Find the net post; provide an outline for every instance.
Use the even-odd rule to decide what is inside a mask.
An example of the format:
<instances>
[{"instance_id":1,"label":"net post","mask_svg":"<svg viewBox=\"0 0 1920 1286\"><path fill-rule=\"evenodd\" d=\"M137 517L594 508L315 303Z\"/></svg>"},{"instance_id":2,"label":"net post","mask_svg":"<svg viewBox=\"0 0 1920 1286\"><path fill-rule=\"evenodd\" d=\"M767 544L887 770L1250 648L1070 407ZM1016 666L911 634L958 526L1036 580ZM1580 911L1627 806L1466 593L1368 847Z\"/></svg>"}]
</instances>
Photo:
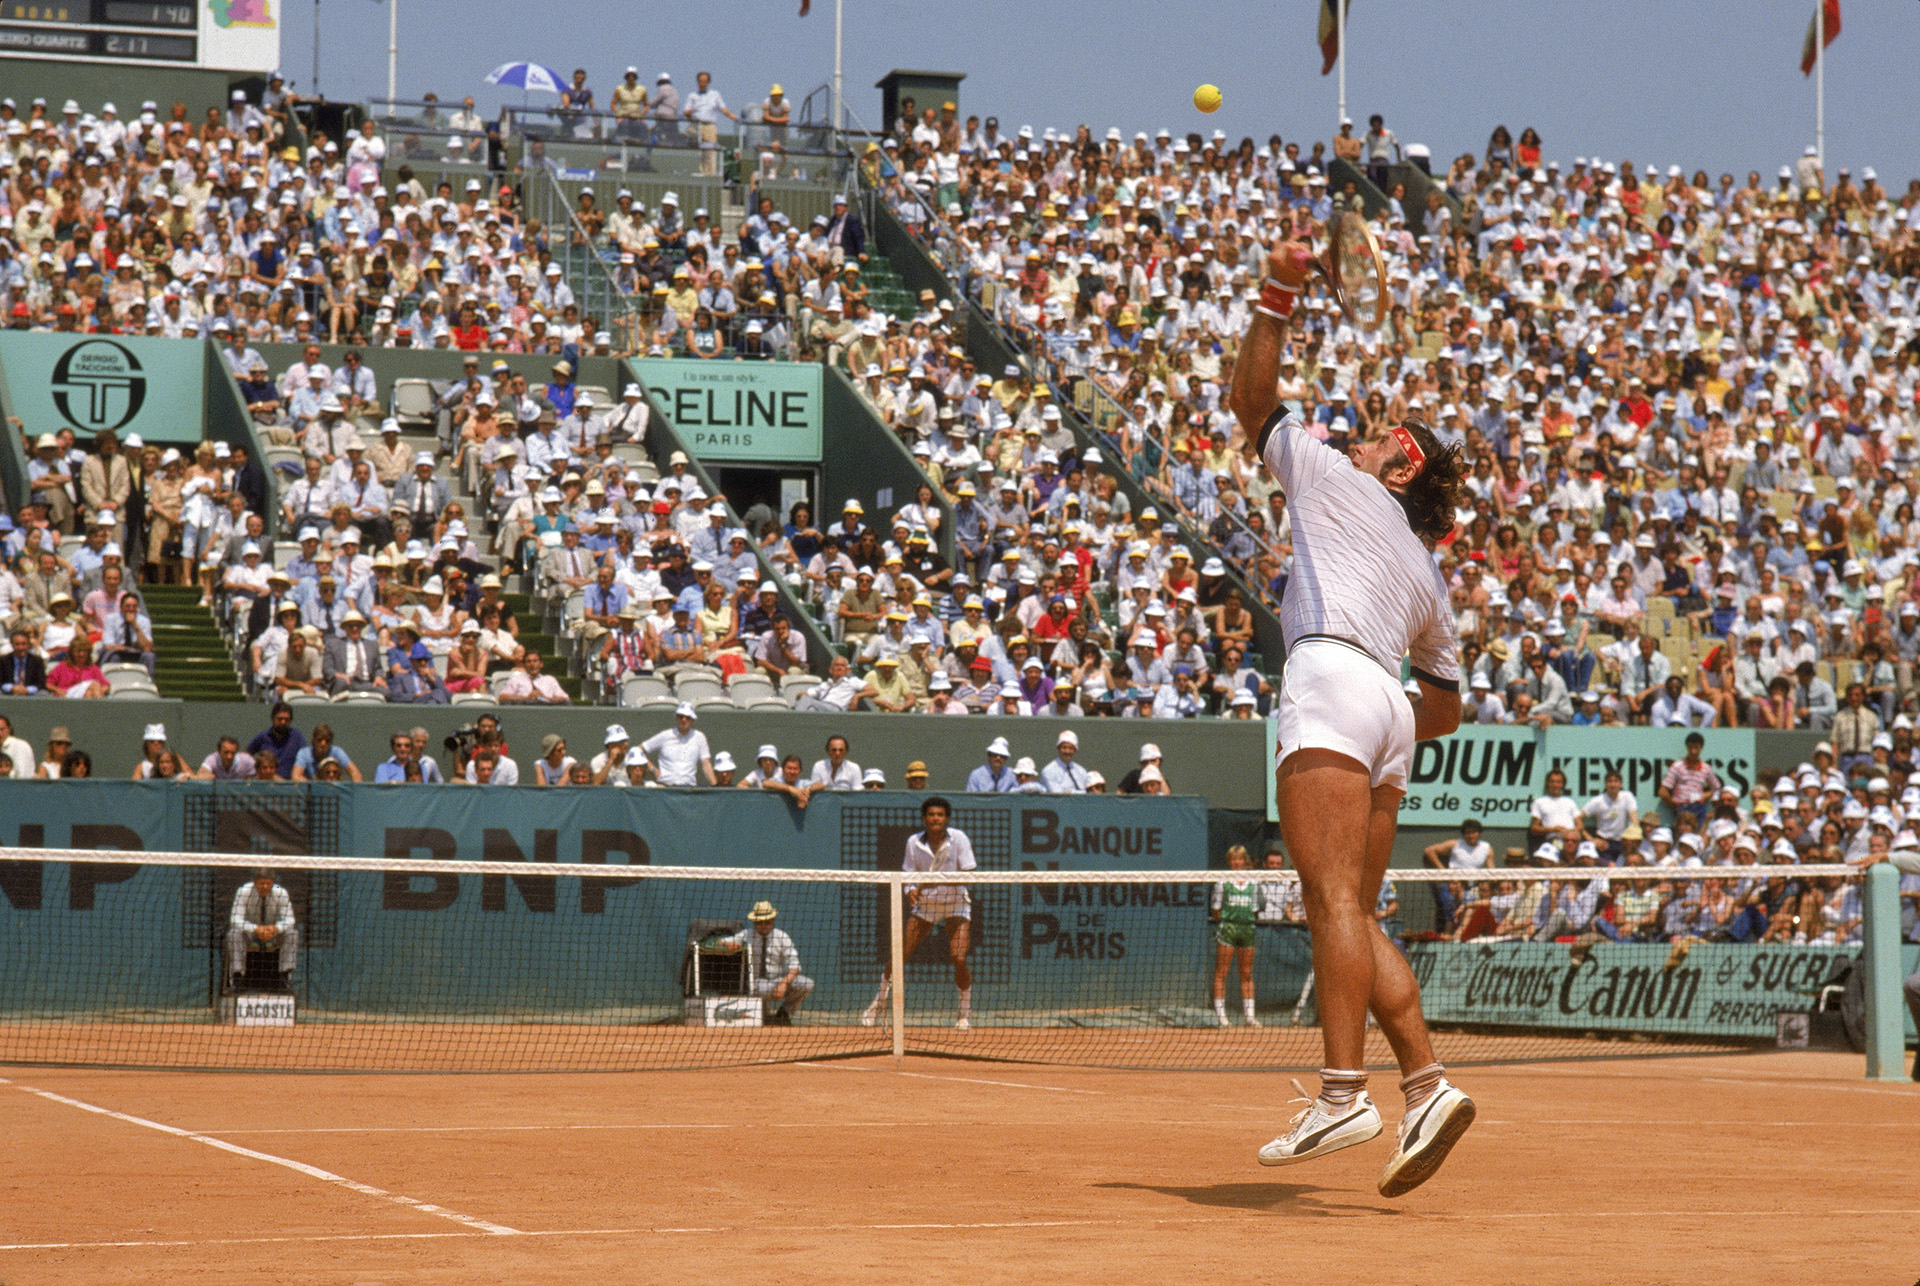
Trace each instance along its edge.
<instances>
[{"instance_id":1,"label":"net post","mask_svg":"<svg viewBox=\"0 0 1920 1286\"><path fill-rule=\"evenodd\" d=\"M1869 866L1863 879L1863 943L1862 960L1866 977L1866 1079L1886 1081L1905 1081L1903 993L1900 963L1899 871L1886 861Z\"/></svg>"},{"instance_id":2,"label":"net post","mask_svg":"<svg viewBox=\"0 0 1920 1286\"><path fill-rule=\"evenodd\" d=\"M905 1013L904 992L905 975L904 928L904 875L896 874L889 881L889 900L890 954L892 985L890 996L892 1032L892 1053L896 1070L902 1065L904 1054L904 1017Z\"/></svg>"}]
</instances>

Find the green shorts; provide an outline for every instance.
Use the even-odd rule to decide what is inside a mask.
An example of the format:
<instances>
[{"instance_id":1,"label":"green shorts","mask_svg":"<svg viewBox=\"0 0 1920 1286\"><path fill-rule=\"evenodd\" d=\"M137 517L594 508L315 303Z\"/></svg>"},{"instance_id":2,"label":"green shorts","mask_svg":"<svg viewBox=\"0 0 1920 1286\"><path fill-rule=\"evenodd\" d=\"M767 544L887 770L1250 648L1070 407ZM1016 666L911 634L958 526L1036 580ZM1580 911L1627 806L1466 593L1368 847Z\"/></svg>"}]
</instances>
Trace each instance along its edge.
<instances>
[{"instance_id":1,"label":"green shorts","mask_svg":"<svg viewBox=\"0 0 1920 1286\"><path fill-rule=\"evenodd\" d=\"M1252 949L1255 945L1255 924L1250 922L1222 921L1216 927L1216 941L1220 945L1236 948Z\"/></svg>"}]
</instances>

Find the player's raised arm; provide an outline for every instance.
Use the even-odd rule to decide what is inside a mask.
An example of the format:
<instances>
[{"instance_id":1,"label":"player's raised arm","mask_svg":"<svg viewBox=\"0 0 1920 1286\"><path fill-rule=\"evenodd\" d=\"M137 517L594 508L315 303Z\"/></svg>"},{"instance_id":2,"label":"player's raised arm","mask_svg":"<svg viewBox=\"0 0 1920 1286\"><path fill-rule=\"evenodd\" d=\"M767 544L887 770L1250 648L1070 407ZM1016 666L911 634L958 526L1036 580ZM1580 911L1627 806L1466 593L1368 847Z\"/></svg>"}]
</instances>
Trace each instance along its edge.
<instances>
[{"instance_id":1,"label":"player's raised arm","mask_svg":"<svg viewBox=\"0 0 1920 1286\"><path fill-rule=\"evenodd\" d=\"M1267 277L1237 358L1234 381L1230 393L1230 406L1245 434L1264 457L1266 443L1263 431L1278 405L1278 371L1287 323L1307 279L1312 253L1304 243L1288 240L1275 245L1266 262Z\"/></svg>"}]
</instances>

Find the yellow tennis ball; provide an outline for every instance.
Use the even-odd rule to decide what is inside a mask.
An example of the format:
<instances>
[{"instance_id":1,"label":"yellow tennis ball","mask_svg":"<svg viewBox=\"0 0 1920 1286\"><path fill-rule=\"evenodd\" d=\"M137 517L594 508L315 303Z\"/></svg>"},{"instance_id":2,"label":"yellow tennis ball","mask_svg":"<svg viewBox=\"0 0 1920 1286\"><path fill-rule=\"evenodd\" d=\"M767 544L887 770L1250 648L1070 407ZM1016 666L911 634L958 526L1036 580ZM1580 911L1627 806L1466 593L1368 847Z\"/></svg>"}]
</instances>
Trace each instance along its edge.
<instances>
[{"instance_id":1,"label":"yellow tennis ball","mask_svg":"<svg viewBox=\"0 0 1920 1286\"><path fill-rule=\"evenodd\" d=\"M1194 91L1193 100L1195 107L1201 112L1210 114L1218 109L1222 102L1222 95L1218 87L1211 84L1203 84Z\"/></svg>"}]
</instances>

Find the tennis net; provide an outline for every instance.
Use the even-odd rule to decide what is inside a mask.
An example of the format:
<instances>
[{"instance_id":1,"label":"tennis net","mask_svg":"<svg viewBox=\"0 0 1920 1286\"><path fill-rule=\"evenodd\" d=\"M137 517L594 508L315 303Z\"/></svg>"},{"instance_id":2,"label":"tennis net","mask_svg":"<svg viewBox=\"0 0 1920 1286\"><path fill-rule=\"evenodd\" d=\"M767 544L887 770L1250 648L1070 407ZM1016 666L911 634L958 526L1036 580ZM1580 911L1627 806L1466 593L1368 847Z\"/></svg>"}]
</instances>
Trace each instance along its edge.
<instances>
[{"instance_id":1,"label":"tennis net","mask_svg":"<svg viewBox=\"0 0 1920 1286\"><path fill-rule=\"evenodd\" d=\"M274 857L269 884L255 884L259 857L0 848L0 1063L267 1070L532 1071L689 1068L904 1052L1123 1067L1257 1069L1320 1065L1309 941L1291 872L1257 871L1251 924L1222 932L1214 920L1223 871L915 874L888 871L680 868L588 864ZM1858 952L1860 883L1845 866L1754 870L1398 872L1381 920L1413 961L1442 1059L1462 1063L1729 1047L1775 1039L1778 1012L1806 1012ZM1225 952L1224 1027L1212 999L1221 938L1250 944L1255 1026L1245 1021L1236 952ZM1727 896L1743 899L1779 880L1768 916L1711 924ZM1400 932L1436 889L1460 932ZM963 904L971 985L964 1014L952 959ZM898 957L903 983L880 1000L881 970ZM1777 916L1805 913L1808 930L1780 932ZM1391 1063L1384 1040L1370 1033L1369 1061ZM763 902L776 932L762 935L751 916ZM1575 916L1580 924L1550 918L1562 899Z\"/></svg>"}]
</instances>

